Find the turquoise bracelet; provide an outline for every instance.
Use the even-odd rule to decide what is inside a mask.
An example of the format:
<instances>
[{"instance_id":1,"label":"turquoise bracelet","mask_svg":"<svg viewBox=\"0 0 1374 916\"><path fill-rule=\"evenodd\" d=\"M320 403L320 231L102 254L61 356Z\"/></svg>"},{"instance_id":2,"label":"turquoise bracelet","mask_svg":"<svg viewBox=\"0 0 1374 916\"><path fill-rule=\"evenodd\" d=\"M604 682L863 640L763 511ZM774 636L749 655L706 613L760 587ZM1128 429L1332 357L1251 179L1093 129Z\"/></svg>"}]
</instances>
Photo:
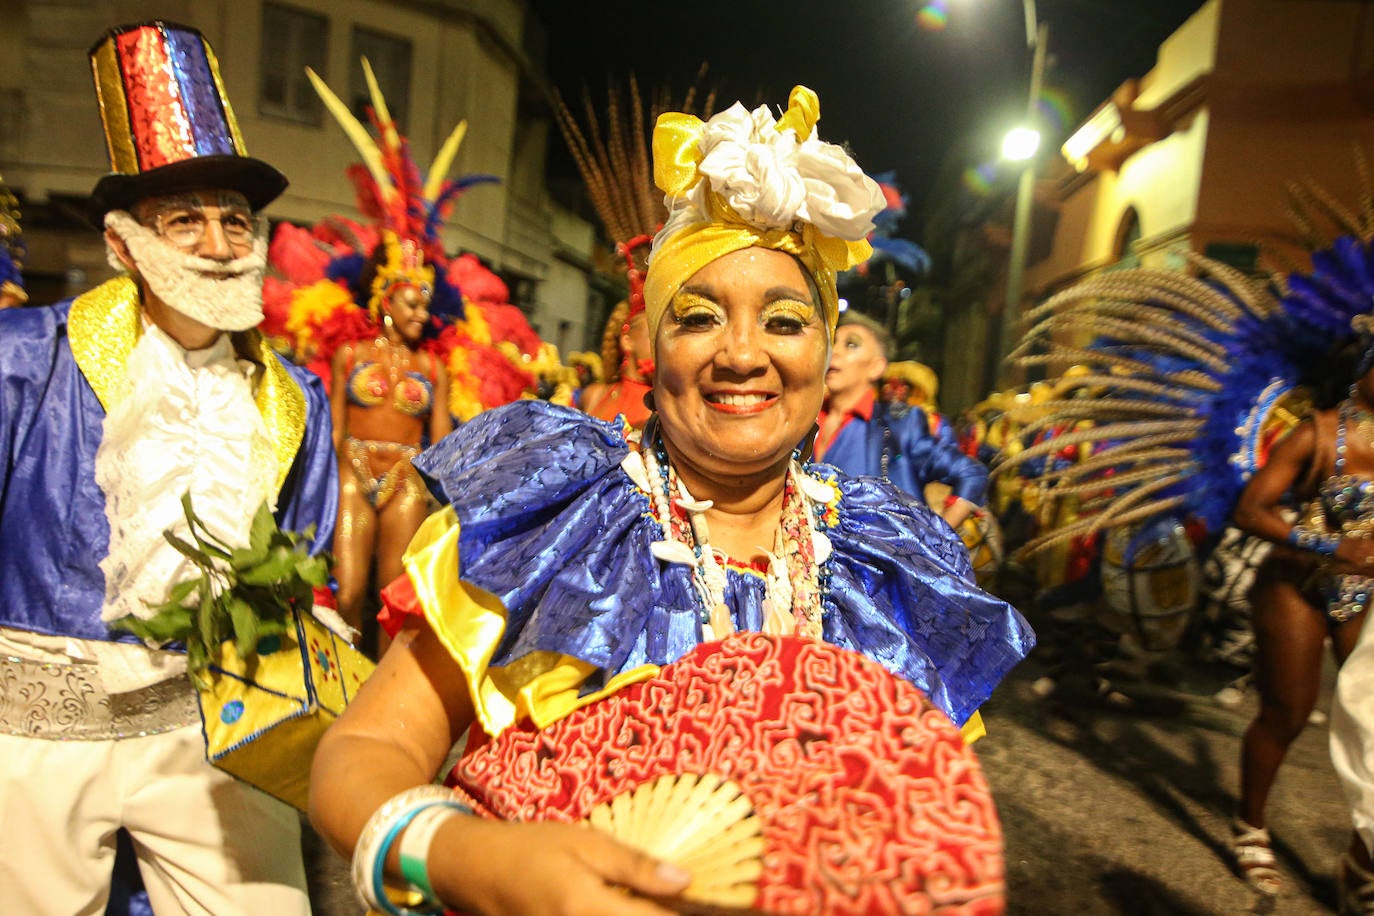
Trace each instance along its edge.
<instances>
[{"instance_id":1,"label":"turquoise bracelet","mask_svg":"<svg viewBox=\"0 0 1374 916\"><path fill-rule=\"evenodd\" d=\"M423 895L427 903L439 904L429 878L427 864L429 851L434 835L446 820L452 817L473 814L471 809L455 801L444 801L433 803L417 812L401 837L399 852L400 869L404 878Z\"/></svg>"}]
</instances>

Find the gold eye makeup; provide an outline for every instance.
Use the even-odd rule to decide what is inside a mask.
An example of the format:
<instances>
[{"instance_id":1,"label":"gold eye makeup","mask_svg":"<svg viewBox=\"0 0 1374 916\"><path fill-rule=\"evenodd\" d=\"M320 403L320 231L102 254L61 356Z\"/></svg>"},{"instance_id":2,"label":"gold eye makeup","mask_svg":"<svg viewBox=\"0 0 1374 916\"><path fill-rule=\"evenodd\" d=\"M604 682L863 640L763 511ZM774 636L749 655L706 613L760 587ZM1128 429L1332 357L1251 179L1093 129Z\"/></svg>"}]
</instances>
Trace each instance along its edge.
<instances>
[{"instance_id":1,"label":"gold eye makeup","mask_svg":"<svg viewBox=\"0 0 1374 916\"><path fill-rule=\"evenodd\" d=\"M672 301L672 316L677 324L698 324L706 322L724 320L724 309L716 302L704 296L695 293L681 292Z\"/></svg>"},{"instance_id":2,"label":"gold eye makeup","mask_svg":"<svg viewBox=\"0 0 1374 916\"><path fill-rule=\"evenodd\" d=\"M776 300L768 303L764 308L761 314L761 321L766 324L779 321L790 323L794 322L801 326L808 326L817 321L818 314L816 309L811 303L790 298Z\"/></svg>"}]
</instances>

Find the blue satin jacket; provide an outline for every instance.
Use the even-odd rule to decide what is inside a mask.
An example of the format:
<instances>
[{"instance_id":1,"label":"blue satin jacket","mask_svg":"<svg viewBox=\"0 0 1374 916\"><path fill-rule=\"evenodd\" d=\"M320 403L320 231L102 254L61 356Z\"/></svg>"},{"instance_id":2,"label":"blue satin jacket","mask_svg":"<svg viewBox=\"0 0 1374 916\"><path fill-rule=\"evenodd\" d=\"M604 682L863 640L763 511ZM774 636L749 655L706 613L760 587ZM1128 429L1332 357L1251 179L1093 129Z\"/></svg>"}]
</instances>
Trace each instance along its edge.
<instances>
[{"instance_id":1,"label":"blue satin jacket","mask_svg":"<svg viewBox=\"0 0 1374 916\"><path fill-rule=\"evenodd\" d=\"M887 454L887 479L905 492L923 499L925 486L933 481L948 484L953 494L981 506L986 496L988 472L984 465L962 453L954 442L932 435L924 412L918 408L892 409L891 405L876 402L870 421L856 416L844 426L825 453L823 461L853 476L883 476L883 455Z\"/></svg>"},{"instance_id":2,"label":"blue satin jacket","mask_svg":"<svg viewBox=\"0 0 1374 916\"><path fill-rule=\"evenodd\" d=\"M128 278L117 278L79 297L49 307L0 310L0 550L0 626L85 639L135 641L130 634L112 632L100 618L106 583L98 564L108 553L109 533L103 494L94 477L94 460L102 435L105 407L124 387L123 366L141 330L137 292ZM254 334L235 336L236 350L264 366L256 397L283 469L279 482L277 521L283 529L299 531L316 524L315 550L331 545L338 500L337 464L332 446L329 404L322 382L309 371L280 361Z\"/></svg>"},{"instance_id":3,"label":"blue satin jacket","mask_svg":"<svg viewBox=\"0 0 1374 916\"><path fill-rule=\"evenodd\" d=\"M504 635L491 661L493 667L509 666L535 651L565 654L592 664L599 670L582 688L596 690L612 677L644 664L667 665L695 647L701 640L698 597L689 567L658 562L649 546L664 535L650 512L649 499L621 467L629 451L621 426L540 401L519 401L481 414L413 460L438 500L453 507L460 524L459 576L499 597L507 613ZM845 477L819 464L811 469L839 489L836 517L826 532L834 550L824 569L822 629L825 641L862 653L922 689L956 724L963 724L1035 642L1030 626L1012 607L975 586L964 543L925 506L878 479ZM728 567L725 597L738 630L759 630L763 627L766 584L762 574Z\"/></svg>"}]
</instances>

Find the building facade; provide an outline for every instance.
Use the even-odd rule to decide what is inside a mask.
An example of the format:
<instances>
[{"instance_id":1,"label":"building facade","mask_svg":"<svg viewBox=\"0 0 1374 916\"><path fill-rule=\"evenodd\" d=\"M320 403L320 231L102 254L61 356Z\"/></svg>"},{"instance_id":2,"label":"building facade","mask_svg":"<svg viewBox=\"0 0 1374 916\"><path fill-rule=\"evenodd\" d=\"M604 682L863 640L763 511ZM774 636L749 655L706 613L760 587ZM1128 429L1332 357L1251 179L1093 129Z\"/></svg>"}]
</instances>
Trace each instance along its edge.
<instances>
[{"instance_id":1,"label":"building facade","mask_svg":"<svg viewBox=\"0 0 1374 916\"><path fill-rule=\"evenodd\" d=\"M1374 153L1374 3L1343 0L1210 0L1161 45L1152 70L1123 84L1076 129L1051 161L1042 165L1035 192L1036 210L1020 313L1086 275L1123 266L1184 267L1184 251L1208 255L1248 271L1259 271L1266 256L1276 263L1303 263L1303 237L1289 214L1287 191L1292 182L1315 182L1356 210L1360 194L1355 148ZM1003 314L1005 272L985 288L981 307L948 326L946 339L965 340L974 324L998 342L1001 355L1019 339L1021 316ZM991 389L1025 381L1024 374L1000 363L991 346L976 365L965 365L946 379L946 389L959 405L973 404ZM1005 264L1006 232L980 231L976 237L997 264Z\"/></svg>"},{"instance_id":2,"label":"building facade","mask_svg":"<svg viewBox=\"0 0 1374 916\"><path fill-rule=\"evenodd\" d=\"M0 173L25 203L29 282L36 302L50 301L88 286L108 274L101 237L84 222L84 200L109 165L86 59L87 49L112 25L161 17L200 29L214 49L250 155L269 161L290 178L290 189L265 212L270 218L308 225L330 214L358 216L345 169L359 157L333 118L325 111L305 75L306 66L314 69L363 121L368 97L360 61L366 55L417 164L425 170L453 126L465 118L469 129L450 174L486 173L499 177L501 183L474 187L456 204L443 232L446 251L474 253L509 283L512 298L545 339L576 350L599 333L588 273L594 236L590 223L552 201L545 186L545 162L553 124L540 56L538 22L528 22L521 0L114 0L8 0L0 36Z\"/></svg>"}]
</instances>

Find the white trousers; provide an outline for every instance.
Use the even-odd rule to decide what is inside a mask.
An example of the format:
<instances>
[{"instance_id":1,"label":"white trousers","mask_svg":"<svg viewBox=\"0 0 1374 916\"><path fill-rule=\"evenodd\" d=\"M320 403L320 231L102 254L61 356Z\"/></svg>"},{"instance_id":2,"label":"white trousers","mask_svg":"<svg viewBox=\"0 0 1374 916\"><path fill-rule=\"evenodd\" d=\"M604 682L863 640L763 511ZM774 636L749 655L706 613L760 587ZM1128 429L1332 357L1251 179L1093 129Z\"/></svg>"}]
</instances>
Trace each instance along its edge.
<instances>
[{"instance_id":1,"label":"white trousers","mask_svg":"<svg viewBox=\"0 0 1374 916\"><path fill-rule=\"evenodd\" d=\"M1374 627L1366 619L1356 646L1339 671L1333 701L1330 734L1330 749L1334 768L1344 789L1351 811L1353 826L1368 850L1374 853Z\"/></svg>"},{"instance_id":2,"label":"white trousers","mask_svg":"<svg viewBox=\"0 0 1374 916\"><path fill-rule=\"evenodd\" d=\"M0 735L0 910L26 916L98 916L104 912L109 892L117 829L124 826L132 837L151 905L157 916L180 913L212 916L310 914L296 810L209 765L198 725L152 736L98 741L59 741Z\"/></svg>"}]
</instances>

